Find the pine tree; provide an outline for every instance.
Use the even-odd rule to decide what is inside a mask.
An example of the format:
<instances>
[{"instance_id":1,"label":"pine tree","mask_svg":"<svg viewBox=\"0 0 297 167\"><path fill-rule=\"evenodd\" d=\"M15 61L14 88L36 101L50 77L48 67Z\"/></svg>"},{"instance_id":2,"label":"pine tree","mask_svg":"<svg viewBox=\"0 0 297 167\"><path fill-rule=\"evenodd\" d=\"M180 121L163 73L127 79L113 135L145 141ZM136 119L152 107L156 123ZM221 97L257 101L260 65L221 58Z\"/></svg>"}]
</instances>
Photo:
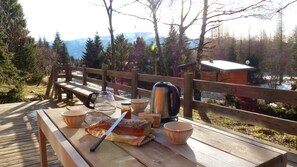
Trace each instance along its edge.
<instances>
[{"instance_id":1,"label":"pine tree","mask_svg":"<svg viewBox=\"0 0 297 167\"><path fill-rule=\"evenodd\" d=\"M104 54L102 43L100 38L98 34L96 34L94 38L94 40L90 39L90 38L87 40L85 48L86 50L87 51L83 52L83 56L82 59L84 63L87 67L96 68L101 68L103 63L104 63L104 58L103 54Z\"/></svg>"},{"instance_id":2,"label":"pine tree","mask_svg":"<svg viewBox=\"0 0 297 167\"><path fill-rule=\"evenodd\" d=\"M229 60L233 62L237 62L237 58L236 45L236 41L234 37L232 37L231 40L231 45L229 47L229 55L228 53L229 57Z\"/></svg>"},{"instance_id":3,"label":"pine tree","mask_svg":"<svg viewBox=\"0 0 297 167\"><path fill-rule=\"evenodd\" d=\"M50 48L49 42L44 38L42 40L40 37L37 43L37 47L41 47Z\"/></svg>"},{"instance_id":4,"label":"pine tree","mask_svg":"<svg viewBox=\"0 0 297 167\"><path fill-rule=\"evenodd\" d=\"M126 64L126 68L130 70L134 67L137 67L140 73L146 73L148 74L153 73L152 63L151 60L153 59L152 54L152 53L150 50L151 46L146 46L146 43L144 39L140 37L137 37L136 41L133 44L127 65Z\"/></svg>"},{"instance_id":5,"label":"pine tree","mask_svg":"<svg viewBox=\"0 0 297 167\"><path fill-rule=\"evenodd\" d=\"M17 69L12 62L13 53L12 55L12 53L8 51L8 48L3 41L5 37L4 32L1 28L0 31L0 84L4 84L2 83L9 84L13 84L18 78L18 71Z\"/></svg>"},{"instance_id":6,"label":"pine tree","mask_svg":"<svg viewBox=\"0 0 297 167\"><path fill-rule=\"evenodd\" d=\"M63 41L61 51L59 54L61 59L61 63L63 64L66 64L70 63L70 58L68 50L66 45Z\"/></svg>"},{"instance_id":7,"label":"pine tree","mask_svg":"<svg viewBox=\"0 0 297 167\"><path fill-rule=\"evenodd\" d=\"M290 46L290 53L292 57L293 61L292 60L292 65L290 65L294 68L292 70L291 68L291 73L295 75L297 74L296 70L297 68L297 27L295 27L291 36L289 39L288 43Z\"/></svg>"},{"instance_id":8,"label":"pine tree","mask_svg":"<svg viewBox=\"0 0 297 167\"><path fill-rule=\"evenodd\" d=\"M173 57L177 50L176 46L178 39L178 35L176 31L173 26L171 26L169 32L168 36L165 40L164 47L164 53L163 51L164 56L164 60L163 60L165 67L164 67L166 75L172 76L173 75L173 71L172 67L174 59L174 57Z\"/></svg>"},{"instance_id":9,"label":"pine tree","mask_svg":"<svg viewBox=\"0 0 297 167\"><path fill-rule=\"evenodd\" d=\"M19 4L17 0L7 0L5 1L0 1L0 27L3 28L3 31L6 37L3 41L7 46L9 52L13 53L12 62L22 73L23 79L26 79L28 76L30 80L40 73L39 69L37 68L36 49L35 43L34 39L28 36L29 31L26 28L26 23L22 9L21 5Z\"/></svg>"},{"instance_id":10,"label":"pine tree","mask_svg":"<svg viewBox=\"0 0 297 167\"><path fill-rule=\"evenodd\" d=\"M131 53L132 48L132 44L128 42L128 41L124 36L123 34L119 35L118 35L115 40L115 58L113 68L114 70L123 71L127 70L128 66L126 66L130 63L128 63L129 57ZM107 62L107 63L111 68L112 57L109 55L111 54L105 54ZM107 49L107 53L111 53L111 45L109 45Z\"/></svg>"},{"instance_id":11,"label":"pine tree","mask_svg":"<svg viewBox=\"0 0 297 167\"><path fill-rule=\"evenodd\" d=\"M68 64L70 61L70 59L68 51L66 45L61 39L59 32L56 32L54 41L52 47L52 48L59 56L59 60L58 58L59 63L64 64Z\"/></svg>"}]
</instances>

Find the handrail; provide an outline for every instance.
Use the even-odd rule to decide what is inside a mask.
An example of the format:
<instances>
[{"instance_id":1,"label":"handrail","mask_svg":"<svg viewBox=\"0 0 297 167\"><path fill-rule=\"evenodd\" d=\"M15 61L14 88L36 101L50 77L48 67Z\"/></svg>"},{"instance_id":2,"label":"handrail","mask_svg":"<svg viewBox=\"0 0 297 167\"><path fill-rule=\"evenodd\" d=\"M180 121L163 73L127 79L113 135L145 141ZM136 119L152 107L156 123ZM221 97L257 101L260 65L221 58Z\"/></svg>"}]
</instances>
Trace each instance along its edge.
<instances>
[{"instance_id":1,"label":"handrail","mask_svg":"<svg viewBox=\"0 0 297 167\"><path fill-rule=\"evenodd\" d=\"M67 67L62 67L52 70L52 75L56 77L64 75L58 75L58 70L65 70L65 75L66 81L71 81L73 78L82 80L85 86L89 82L102 85L102 90L106 90L106 87L111 87L115 89L123 90L131 93L131 97L135 98L138 96L145 96L149 97L151 94L151 90L142 88L139 84L142 82L146 82L154 84L155 82L162 81L170 82L180 87L183 93L181 104L183 107L183 113L184 117L192 118L192 109L197 109L201 112L213 112L221 115L230 117L253 124L262 126L283 132L294 135L297 135L297 122L253 112L244 110L236 109L218 105L205 103L199 101L193 100L193 90L197 90L221 93L242 97L246 97L254 99L262 99L274 102L282 102L293 105L297 105L297 91L280 90L265 88L261 88L253 86L225 83L193 79L193 73L185 73L183 78L154 75L144 74L138 73L138 69L132 69L132 72L113 71L105 68L101 69L88 68L84 67L75 67L65 66ZM129 82L129 85L125 85L115 82L115 80L107 81L107 78L123 78ZM83 77L72 75L72 71L76 70L83 72ZM101 79L88 77L88 74L96 74L101 76ZM52 80L58 80L50 78Z\"/></svg>"}]
</instances>

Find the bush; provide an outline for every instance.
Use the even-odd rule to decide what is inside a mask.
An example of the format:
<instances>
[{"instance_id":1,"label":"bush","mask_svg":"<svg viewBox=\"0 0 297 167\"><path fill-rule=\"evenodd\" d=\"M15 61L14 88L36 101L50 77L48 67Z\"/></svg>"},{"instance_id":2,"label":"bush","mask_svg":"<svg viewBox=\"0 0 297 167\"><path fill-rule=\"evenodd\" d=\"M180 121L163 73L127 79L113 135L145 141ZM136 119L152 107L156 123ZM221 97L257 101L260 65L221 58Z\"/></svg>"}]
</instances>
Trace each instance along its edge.
<instances>
[{"instance_id":1,"label":"bush","mask_svg":"<svg viewBox=\"0 0 297 167\"><path fill-rule=\"evenodd\" d=\"M23 97L23 85L21 84L19 84L17 85L13 88L9 90L5 95L5 93L1 93L2 95L1 94L0 98L1 96L0 103L4 104L5 103L19 102L24 100Z\"/></svg>"}]
</instances>

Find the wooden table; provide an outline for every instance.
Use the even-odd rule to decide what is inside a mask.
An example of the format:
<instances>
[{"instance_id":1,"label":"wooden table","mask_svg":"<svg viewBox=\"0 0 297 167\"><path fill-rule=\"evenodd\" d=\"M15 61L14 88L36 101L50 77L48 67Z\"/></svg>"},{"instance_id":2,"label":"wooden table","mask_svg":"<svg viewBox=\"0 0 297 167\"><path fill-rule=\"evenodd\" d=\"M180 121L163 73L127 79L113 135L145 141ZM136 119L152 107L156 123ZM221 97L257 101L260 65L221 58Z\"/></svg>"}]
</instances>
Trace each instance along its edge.
<instances>
[{"instance_id":1,"label":"wooden table","mask_svg":"<svg viewBox=\"0 0 297 167\"><path fill-rule=\"evenodd\" d=\"M88 149L99 139L86 133L84 129L87 126L84 122L81 128L68 128L61 118L60 113L68 109L62 108L38 111L37 117L38 121L41 157L41 162L42 166L47 166L46 145L46 138L55 151L62 164L67 167L82 166L109 166L114 167L118 166L125 167L142 166L177 167L200 166L221 167L225 166L230 167L249 167L253 166L278 167L285 167L287 162L287 156L286 152L236 135L188 120L180 118L179 121L184 121L192 123L194 130L192 135L185 145L174 145L169 143L161 127L159 130L160 132L154 140L140 147L133 146L122 143L112 142L104 140L95 152L91 153ZM119 110L110 116L119 118L120 112Z\"/></svg>"}]
</instances>

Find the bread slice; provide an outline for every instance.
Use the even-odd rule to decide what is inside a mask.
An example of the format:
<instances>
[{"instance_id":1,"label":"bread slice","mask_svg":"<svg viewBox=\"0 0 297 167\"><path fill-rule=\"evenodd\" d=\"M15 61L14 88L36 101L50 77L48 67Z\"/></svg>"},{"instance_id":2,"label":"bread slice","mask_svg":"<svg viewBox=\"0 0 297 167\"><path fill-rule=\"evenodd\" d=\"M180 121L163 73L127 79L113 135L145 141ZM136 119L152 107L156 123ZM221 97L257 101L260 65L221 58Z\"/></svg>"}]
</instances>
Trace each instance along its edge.
<instances>
[{"instance_id":1,"label":"bread slice","mask_svg":"<svg viewBox=\"0 0 297 167\"><path fill-rule=\"evenodd\" d=\"M148 136L151 132L151 122L150 122L146 120L137 120L127 119L123 119L117 126L113 131L115 133L121 135L143 136ZM114 118L105 118L107 119L98 120L100 121L94 124L93 124L86 128L86 131L90 131L102 129L108 130L115 122L118 119Z\"/></svg>"}]
</instances>

